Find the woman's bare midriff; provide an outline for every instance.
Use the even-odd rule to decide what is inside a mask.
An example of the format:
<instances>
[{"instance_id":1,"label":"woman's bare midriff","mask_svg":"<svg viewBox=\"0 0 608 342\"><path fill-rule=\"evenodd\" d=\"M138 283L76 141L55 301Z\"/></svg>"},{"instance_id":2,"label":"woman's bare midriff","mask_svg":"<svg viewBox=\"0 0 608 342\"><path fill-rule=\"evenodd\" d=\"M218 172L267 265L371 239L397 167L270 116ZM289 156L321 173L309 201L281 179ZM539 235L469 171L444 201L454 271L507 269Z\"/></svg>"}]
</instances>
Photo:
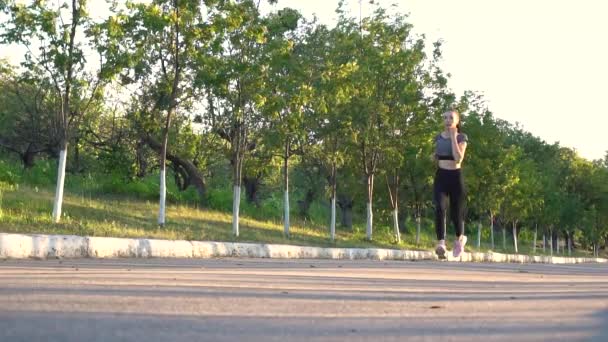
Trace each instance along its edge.
<instances>
[{"instance_id":1,"label":"woman's bare midriff","mask_svg":"<svg viewBox=\"0 0 608 342\"><path fill-rule=\"evenodd\" d=\"M438 160L438 167L442 169L453 170L460 169L461 167L461 163L456 163L455 161L451 160Z\"/></svg>"}]
</instances>

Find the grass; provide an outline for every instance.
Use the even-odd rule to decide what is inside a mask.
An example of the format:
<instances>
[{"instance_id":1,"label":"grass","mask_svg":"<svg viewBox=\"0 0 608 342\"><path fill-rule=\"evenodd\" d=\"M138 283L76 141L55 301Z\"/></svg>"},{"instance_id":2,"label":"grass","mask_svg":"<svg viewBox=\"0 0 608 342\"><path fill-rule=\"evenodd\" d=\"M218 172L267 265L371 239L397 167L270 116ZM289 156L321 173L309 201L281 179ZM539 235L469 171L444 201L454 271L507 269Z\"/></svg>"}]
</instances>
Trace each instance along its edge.
<instances>
[{"instance_id":1,"label":"grass","mask_svg":"<svg viewBox=\"0 0 608 342\"><path fill-rule=\"evenodd\" d=\"M186 240L245 242L254 242L329 247L371 247L428 250L434 246L434 233L430 224L423 224L420 245L415 245L415 228L412 222L408 222L407 232L402 233L402 242L397 245L392 234L392 227L378 223L374 227L374 241L365 241L365 226L355 224L352 230L341 228L336 231L336 241L332 243L329 239L328 228L319 219L305 222L292 216L291 237L287 239L283 234L283 226L281 220L277 218L266 220L260 219L258 215L240 215L240 236L237 238L232 235L231 213L212 209L202 209L186 204L172 204L167 206L167 224L160 228L157 223L158 205L156 201L143 199L139 196L129 196L122 194L94 194L66 189L64 196L62 220L59 224L52 223L51 216L54 189L50 187L27 186L0 182L0 232L42 234L64 234L68 235ZM470 227L468 249L470 251L488 251L490 247L487 229L484 233L481 249L476 249L476 228ZM507 248L502 250L502 234L495 234L495 252L514 253L512 240L507 237ZM532 254L531 242L522 236L519 246L519 254ZM592 256L589 252L581 250L574 250L572 256ZM536 255L549 255L537 247ZM254 208L250 208L246 212L254 213ZM567 252L559 254L567 256ZM242 205L247 210L247 204Z\"/></svg>"},{"instance_id":2,"label":"grass","mask_svg":"<svg viewBox=\"0 0 608 342\"><path fill-rule=\"evenodd\" d=\"M401 248L416 249L413 244L404 242L396 244L388 227L378 227L374 233L374 240L370 242L365 240L365 227L355 225L352 230L338 229L335 243L329 241L328 227L295 219L291 227L291 238L283 237L283 224L278 220L260 220L243 215L240 219L240 236L236 239L232 233L231 221L232 217L230 213L207 209L197 209L192 206L175 204L167 206L167 224L160 228L156 222L158 211L158 202L119 195L97 195L93 196L73 193L66 191L64 197L62 218L60 223L54 225L51 220L53 189L14 185L9 186L5 183L0 185L2 215L0 217L0 231L11 233L52 234L71 234L85 236L96 236L196 240L229 241L275 243L316 246ZM418 249L430 248L432 243L430 238L424 236L424 243Z\"/></svg>"}]
</instances>

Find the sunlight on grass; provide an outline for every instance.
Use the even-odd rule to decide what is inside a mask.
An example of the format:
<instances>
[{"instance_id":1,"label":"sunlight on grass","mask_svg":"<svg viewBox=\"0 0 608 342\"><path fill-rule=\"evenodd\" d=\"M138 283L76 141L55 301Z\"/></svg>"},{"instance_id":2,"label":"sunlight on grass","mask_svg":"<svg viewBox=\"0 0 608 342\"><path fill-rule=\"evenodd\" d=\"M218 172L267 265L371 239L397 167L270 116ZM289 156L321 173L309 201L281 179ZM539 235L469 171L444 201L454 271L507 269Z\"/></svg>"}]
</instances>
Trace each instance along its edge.
<instances>
[{"instance_id":1,"label":"sunlight on grass","mask_svg":"<svg viewBox=\"0 0 608 342\"><path fill-rule=\"evenodd\" d=\"M332 247L373 247L430 250L434 244L433 232L428 228L422 230L420 246L415 245L415 228L409 227L402 234L402 242L397 244L392 234L392 227L376 224L372 241L365 241L365 228L363 224L355 224L352 230L337 229L335 242L330 242L328 227L301 220L296 217L292 219L291 238L284 237L282 223L275 220L257 220L245 216L240 218L240 236L236 239L231 232L232 213L206 209L198 209L184 204L168 205L167 210L167 223L163 228L157 225L158 206L156 202L114 195L98 196L94 197L65 191L62 219L59 224L53 224L51 218L53 190L14 186L2 183L0 187L0 232L58 234L113 237L171 239L254 242ZM531 243L525 242L520 245L520 254L531 253ZM502 252L502 240L497 239L495 251ZM469 251L476 251L475 242L470 240L468 246ZM491 244L483 242L480 251L487 251ZM572 254L578 256L589 255L577 250ZM548 254L537 248L537 255ZM512 252L512 245L505 252Z\"/></svg>"}]
</instances>

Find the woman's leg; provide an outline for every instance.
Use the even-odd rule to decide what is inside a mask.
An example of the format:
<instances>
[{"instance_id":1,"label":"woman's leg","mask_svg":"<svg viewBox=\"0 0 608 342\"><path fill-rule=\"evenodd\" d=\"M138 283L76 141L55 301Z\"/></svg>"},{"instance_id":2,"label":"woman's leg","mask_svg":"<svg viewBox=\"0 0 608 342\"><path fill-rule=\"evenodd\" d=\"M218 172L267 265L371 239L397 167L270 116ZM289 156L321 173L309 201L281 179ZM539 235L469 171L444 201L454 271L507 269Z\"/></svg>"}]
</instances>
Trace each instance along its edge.
<instances>
[{"instance_id":1,"label":"woman's leg","mask_svg":"<svg viewBox=\"0 0 608 342\"><path fill-rule=\"evenodd\" d=\"M442 175L438 173L435 178L434 189L434 195L433 197L435 209L435 221L436 235L438 241L445 240L446 230L446 217L447 205L448 201L447 194L444 189L442 185L443 181L441 178Z\"/></svg>"},{"instance_id":2,"label":"woman's leg","mask_svg":"<svg viewBox=\"0 0 608 342\"><path fill-rule=\"evenodd\" d=\"M464 222L465 208L466 194L460 186L455 189L449 194L450 202L450 214L452 223L454 226L457 238L464 234Z\"/></svg>"},{"instance_id":3,"label":"woman's leg","mask_svg":"<svg viewBox=\"0 0 608 342\"><path fill-rule=\"evenodd\" d=\"M450 214L452 222L455 228L456 235L456 239L453 250L454 257L458 257L464 250L467 240L464 234L464 224L466 193L464 187L462 172L458 171L453 174L450 180L449 192L450 202Z\"/></svg>"},{"instance_id":4,"label":"woman's leg","mask_svg":"<svg viewBox=\"0 0 608 342\"><path fill-rule=\"evenodd\" d=\"M466 205L466 193L464 189L464 183L462 173L458 172L450 180L450 190L449 194L450 198L450 218L452 219L452 223L456 232L456 238L458 238L462 235L464 235L464 217Z\"/></svg>"}]
</instances>

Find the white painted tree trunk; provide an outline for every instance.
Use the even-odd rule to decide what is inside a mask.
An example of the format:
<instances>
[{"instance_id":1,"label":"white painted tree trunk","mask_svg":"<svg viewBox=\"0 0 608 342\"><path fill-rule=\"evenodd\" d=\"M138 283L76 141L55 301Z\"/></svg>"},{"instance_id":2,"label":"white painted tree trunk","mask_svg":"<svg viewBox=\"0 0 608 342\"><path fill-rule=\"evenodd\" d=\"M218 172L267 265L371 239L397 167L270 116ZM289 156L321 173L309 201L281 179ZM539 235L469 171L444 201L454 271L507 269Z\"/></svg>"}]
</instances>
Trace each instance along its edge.
<instances>
[{"instance_id":1,"label":"white painted tree trunk","mask_svg":"<svg viewBox=\"0 0 608 342\"><path fill-rule=\"evenodd\" d=\"M502 240L503 250L506 250L506 230L504 226L502 228L502 238L503 238Z\"/></svg>"},{"instance_id":2,"label":"white painted tree trunk","mask_svg":"<svg viewBox=\"0 0 608 342\"><path fill-rule=\"evenodd\" d=\"M491 215L490 218L490 228L491 246L492 250L496 249L495 248L494 235L494 228L493 215Z\"/></svg>"},{"instance_id":3,"label":"white painted tree trunk","mask_svg":"<svg viewBox=\"0 0 608 342\"><path fill-rule=\"evenodd\" d=\"M559 256L560 250L560 240L559 235L556 239L556 254L558 254Z\"/></svg>"},{"instance_id":4,"label":"white painted tree trunk","mask_svg":"<svg viewBox=\"0 0 608 342\"><path fill-rule=\"evenodd\" d=\"M370 241L372 240L372 224L373 220L372 203L368 201L367 206L367 215L366 234L367 240Z\"/></svg>"},{"instance_id":5,"label":"white painted tree trunk","mask_svg":"<svg viewBox=\"0 0 608 342\"><path fill-rule=\"evenodd\" d=\"M393 216L394 230L394 234L398 244L399 243L401 242L399 225L398 218L398 207L395 207L394 211L393 209Z\"/></svg>"},{"instance_id":6,"label":"white painted tree trunk","mask_svg":"<svg viewBox=\"0 0 608 342\"><path fill-rule=\"evenodd\" d=\"M286 237L290 237L290 215L289 198L289 194L288 189L285 190L284 199L284 233Z\"/></svg>"},{"instance_id":7,"label":"white painted tree trunk","mask_svg":"<svg viewBox=\"0 0 608 342\"><path fill-rule=\"evenodd\" d=\"M161 169L160 174L160 203L159 208L158 223L161 227L165 225L166 211L166 170Z\"/></svg>"},{"instance_id":8,"label":"white painted tree trunk","mask_svg":"<svg viewBox=\"0 0 608 342\"><path fill-rule=\"evenodd\" d=\"M593 247L594 249L594 253L595 257L598 257L599 255L599 245L598 243L594 243Z\"/></svg>"},{"instance_id":9,"label":"white painted tree trunk","mask_svg":"<svg viewBox=\"0 0 608 342\"><path fill-rule=\"evenodd\" d=\"M571 256L572 248L571 250L572 242L572 237L569 232L567 232L568 236L567 244L568 250L568 255Z\"/></svg>"},{"instance_id":10,"label":"white painted tree trunk","mask_svg":"<svg viewBox=\"0 0 608 342\"><path fill-rule=\"evenodd\" d=\"M67 152L67 148L60 151L58 169L58 173L57 180L55 197L53 209L52 218L54 223L58 223L60 221L62 210L63 195L64 187L65 175Z\"/></svg>"},{"instance_id":11,"label":"white painted tree trunk","mask_svg":"<svg viewBox=\"0 0 608 342\"><path fill-rule=\"evenodd\" d=\"M517 237L516 224L514 221L513 226L513 237L514 243L515 253L518 253L518 246Z\"/></svg>"},{"instance_id":12,"label":"white painted tree trunk","mask_svg":"<svg viewBox=\"0 0 608 342\"><path fill-rule=\"evenodd\" d=\"M532 245L533 250L533 254L537 253L536 252L537 232L538 234L538 227L536 224L535 229L533 241L533 247Z\"/></svg>"},{"instance_id":13,"label":"white painted tree trunk","mask_svg":"<svg viewBox=\"0 0 608 342\"><path fill-rule=\"evenodd\" d=\"M415 219L416 221L416 245L418 245L420 244L421 226L421 216L419 215L417 215Z\"/></svg>"},{"instance_id":14,"label":"white painted tree trunk","mask_svg":"<svg viewBox=\"0 0 608 342\"><path fill-rule=\"evenodd\" d=\"M284 175L284 236L288 239L290 236L290 221L289 198L289 173L288 169L289 151L289 143L286 143L285 147L284 164L283 171Z\"/></svg>"},{"instance_id":15,"label":"white painted tree trunk","mask_svg":"<svg viewBox=\"0 0 608 342\"><path fill-rule=\"evenodd\" d=\"M546 236L543 232L543 253L546 253Z\"/></svg>"},{"instance_id":16,"label":"white painted tree trunk","mask_svg":"<svg viewBox=\"0 0 608 342\"><path fill-rule=\"evenodd\" d=\"M482 227L482 223L480 222L478 222L477 243L477 248L480 249L481 241Z\"/></svg>"},{"instance_id":17,"label":"white painted tree trunk","mask_svg":"<svg viewBox=\"0 0 608 342\"><path fill-rule=\"evenodd\" d=\"M331 199L331 212L330 231L330 238L332 242L335 241L335 237L336 217L336 198L334 194Z\"/></svg>"},{"instance_id":18,"label":"white painted tree trunk","mask_svg":"<svg viewBox=\"0 0 608 342\"><path fill-rule=\"evenodd\" d=\"M240 190L241 192L240 186L234 185L233 192L233 213L232 224L233 232L234 236L238 237L239 235L239 220L240 198Z\"/></svg>"}]
</instances>

